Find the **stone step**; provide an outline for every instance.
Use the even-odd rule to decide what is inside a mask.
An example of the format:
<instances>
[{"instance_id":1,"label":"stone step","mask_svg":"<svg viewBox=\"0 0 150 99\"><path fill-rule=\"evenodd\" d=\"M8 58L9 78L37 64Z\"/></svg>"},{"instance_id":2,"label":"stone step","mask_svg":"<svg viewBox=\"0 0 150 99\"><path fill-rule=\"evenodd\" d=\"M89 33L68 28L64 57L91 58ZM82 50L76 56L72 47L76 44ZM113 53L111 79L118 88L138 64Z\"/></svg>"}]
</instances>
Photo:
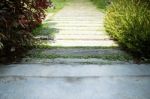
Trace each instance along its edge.
<instances>
[{"instance_id":1,"label":"stone step","mask_svg":"<svg viewBox=\"0 0 150 99\"><path fill-rule=\"evenodd\" d=\"M13 64L9 65L2 65L0 68L0 77L17 76L34 77L43 77L47 78L52 77L84 77L82 78L91 77L128 77L150 77L150 66L145 64L138 65L136 64L120 65L122 64L110 65L82 65L69 65L57 64L53 65L49 64Z\"/></svg>"},{"instance_id":2,"label":"stone step","mask_svg":"<svg viewBox=\"0 0 150 99\"><path fill-rule=\"evenodd\" d=\"M76 31L81 30L91 31L95 31L98 30L96 31L101 30L101 31L104 30L106 29L103 27L79 27L81 26L76 27L78 26L74 27L62 26L63 27L59 26L52 26L54 27L50 26L50 28L54 28L60 30L58 31L63 30L72 30Z\"/></svg>"},{"instance_id":3,"label":"stone step","mask_svg":"<svg viewBox=\"0 0 150 99\"><path fill-rule=\"evenodd\" d=\"M65 24L63 23L68 24L103 24L105 22L101 21L92 21L92 22L87 20L85 21L74 20L70 21L66 20L54 20L48 19L43 22L44 23L57 24L61 24L59 23Z\"/></svg>"},{"instance_id":4,"label":"stone step","mask_svg":"<svg viewBox=\"0 0 150 99\"><path fill-rule=\"evenodd\" d=\"M88 47L93 46L99 46L104 47L115 46L119 46L112 40L57 40L55 41L50 41L46 44L52 46L57 46L68 47L66 46L71 47L75 47L80 46L78 47L83 46L90 46Z\"/></svg>"},{"instance_id":5,"label":"stone step","mask_svg":"<svg viewBox=\"0 0 150 99\"><path fill-rule=\"evenodd\" d=\"M65 14L62 10L60 13L55 16L61 16L59 17L64 16L78 16L76 17L81 16L86 16L84 17L89 16L94 16L92 15L98 16L102 16L100 15L104 16L102 14L93 12L82 12L84 11L81 12L77 11L73 11L65 12Z\"/></svg>"},{"instance_id":6,"label":"stone step","mask_svg":"<svg viewBox=\"0 0 150 99\"><path fill-rule=\"evenodd\" d=\"M102 24L98 23L93 23L89 24L82 22L84 23L70 23L72 22L68 23L70 22L66 23L55 23L57 24L49 22L45 22L42 24L46 24L44 23L48 24L53 27L55 26L60 27L101 27L105 25L101 23Z\"/></svg>"},{"instance_id":7,"label":"stone step","mask_svg":"<svg viewBox=\"0 0 150 99\"><path fill-rule=\"evenodd\" d=\"M55 34L55 38L54 36L55 40L108 40L111 38L107 35L79 35L73 34L75 35L71 35L67 34L69 35L63 35L65 34L61 35L63 34L57 34L56 36Z\"/></svg>"},{"instance_id":8,"label":"stone step","mask_svg":"<svg viewBox=\"0 0 150 99\"><path fill-rule=\"evenodd\" d=\"M63 19L59 18L61 19L53 19L51 20L58 21L92 21L90 22L95 21L99 21L101 20L93 19L95 18L89 19L84 18L86 19Z\"/></svg>"},{"instance_id":9,"label":"stone step","mask_svg":"<svg viewBox=\"0 0 150 99\"><path fill-rule=\"evenodd\" d=\"M81 30L76 31L72 30L60 30L62 31L57 31L58 34L65 35L104 35L108 34L104 31L95 31L97 30L93 31Z\"/></svg>"},{"instance_id":10,"label":"stone step","mask_svg":"<svg viewBox=\"0 0 150 99\"><path fill-rule=\"evenodd\" d=\"M55 77L31 76L27 77L23 76L9 76L1 77L0 80L0 94L1 99L150 99L149 90L150 86L149 81L150 83L150 76L149 78L147 74L143 77L134 75L134 76L129 77L131 76L119 77L120 76L112 77L113 76L107 77L102 76L100 77L73 77L75 78L69 77L59 77L53 78ZM35 71L38 70L35 68L34 74L36 71L37 76L39 71L41 72L42 70ZM45 73L49 74L50 76L50 74L46 69ZM110 70L110 72L115 72L117 71ZM31 71L30 71L28 75L29 75L33 72ZM125 71L121 70L122 72L126 71L126 69L123 70ZM60 70L60 76L62 71L63 70ZM88 72L89 71L83 70L84 72ZM24 72L25 74L25 70L20 70ZM135 72L132 68L132 72ZM19 72L18 68L16 71Z\"/></svg>"},{"instance_id":11,"label":"stone step","mask_svg":"<svg viewBox=\"0 0 150 99\"><path fill-rule=\"evenodd\" d=\"M97 16L93 15L89 16L83 15L85 16L61 16L61 17L57 15L54 17L52 18L55 19L75 19L73 18L77 19L75 18L79 19L77 18L82 19L86 19L84 18L89 19L97 18L98 21L98 18L104 18L104 16L99 15Z\"/></svg>"},{"instance_id":12,"label":"stone step","mask_svg":"<svg viewBox=\"0 0 150 99\"><path fill-rule=\"evenodd\" d=\"M103 18L101 19L105 18L101 16L95 17L97 16L93 17L87 17L89 16L85 17L73 17L69 16L71 17L55 17L51 19L56 20L86 20L84 19L89 20L95 20L99 21L99 19L100 19Z\"/></svg>"}]
</instances>

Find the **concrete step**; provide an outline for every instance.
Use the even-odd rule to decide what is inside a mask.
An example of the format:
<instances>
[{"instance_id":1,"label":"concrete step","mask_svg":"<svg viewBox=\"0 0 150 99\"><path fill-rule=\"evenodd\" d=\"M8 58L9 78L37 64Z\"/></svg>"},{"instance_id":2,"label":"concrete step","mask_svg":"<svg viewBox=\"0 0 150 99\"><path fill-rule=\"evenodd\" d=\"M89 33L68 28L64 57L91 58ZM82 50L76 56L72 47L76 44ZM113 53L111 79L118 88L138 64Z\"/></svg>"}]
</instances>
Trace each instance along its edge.
<instances>
[{"instance_id":1,"label":"concrete step","mask_svg":"<svg viewBox=\"0 0 150 99\"><path fill-rule=\"evenodd\" d=\"M84 17L89 16L93 16L93 15L97 16L101 16L101 14L99 13L85 12L71 11L64 13L62 10L61 13L57 14L56 16L62 17L61 16L63 17L68 16L72 16L76 17L81 16L86 16Z\"/></svg>"},{"instance_id":2,"label":"concrete step","mask_svg":"<svg viewBox=\"0 0 150 99\"><path fill-rule=\"evenodd\" d=\"M95 31L81 30L76 31L72 30L63 30L59 31L58 29L57 34L66 35L104 35L108 34L104 31L96 31L95 29Z\"/></svg>"},{"instance_id":3,"label":"concrete step","mask_svg":"<svg viewBox=\"0 0 150 99\"><path fill-rule=\"evenodd\" d=\"M70 21L68 20L56 20L48 19L43 22L44 23L58 24L62 23L71 24L80 24L78 25L83 24L103 24L104 23L102 19L102 21L91 21L85 20L87 21L83 20L85 21L75 20Z\"/></svg>"},{"instance_id":4,"label":"concrete step","mask_svg":"<svg viewBox=\"0 0 150 99\"><path fill-rule=\"evenodd\" d=\"M54 20L95 20L99 21L99 19L103 19L105 17L103 16L96 16L90 17L92 16L88 16L82 17L84 16L79 17L81 16L76 17L72 16L66 17L68 16L64 17L60 17L58 16L57 18L57 16L52 19Z\"/></svg>"},{"instance_id":5,"label":"concrete step","mask_svg":"<svg viewBox=\"0 0 150 99\"><path fill-rule=\"evenodd\" d=\"M72 22L68 23L70 22L66 23L55 23L57 24L49 22L43 22L46 23L53 27L53 26L62 27L101 27L105 25L103 24L98 23L100 24L96 23L95 23L91 24L93 23L89 24L82 22L84 23L70 23Z\"/></svg>"},{"instance_id":6,"label":"concrete step","mask_svg":"<svg viewBox=\"0 0 150 99\"><path fill-rule=\"evenodd\" d=\"M85 46L90 46L88 47L93 46L99 46L103 47L101 46L105 47L114 46L119 46L112 40L58 40L54 41L49 41L47 45L53 46L57 46L68 47L66 46L71 47L75 47L80 46L78 47Z\"/></svg>"},{"instance_id":7,"label":"concrete step","mask_svg":"<svg viewBox=\"0 0 150 99\"><path fill-rule=\"evenodd\" d=\"M55 40L108 40L111 38L107 35L75 35L77 34L72 35L68 34L64 35L65 34L61 35L63 34L56 34L55 36Z\"/></svg>"},{"instance_id":8,"label":"concrete step","mask_svg":"<svg viewBox=\"0 0 150 99\"><path fill-rule=\"evenodd\" d=\"M77 28L77 26L75 27L61 26L52 26L54 27L50 26L50 28L54 28L60 30L58 31L63 30L72 30L76 31L80 30L93 31L97 31L95 30L99 31L97 30L101 31L104 31L106 29L103 27L82 27L78 26Z\"/></svg>"},{"instance_id":9,"label":"concrete step","mask_svg":"<svg viewBox=\"0 0 150 99\"><path fill-rule=\"evenodd\" d=\"M61 19L75 19L73 18L77 19L75 18L80 19L86 19L84 18L89 19L93 18L91 19L96 18L98 19L99 18L104 18L104 14L103 16L99 15L97 16L93 15L89 16L83 15L85 16L63 16L61 17L57 15L54 17L52 18L54 19L58 19L56 18Z\"/></svg>"},{"instance_id":10,"label":"concrete step","mask_svg":"<svg viewBox=\"0 0 150 99\"><path fill-rule=\"evenodd\" d=\"M149 81L150 83L150 76L149 78L148 75L143 77L139 76L132 76L118 77L120 76L114 77L103 77L105 76L98 77L73 77L75 78L69 77L58 77L54 78L54 77L31 76L27 77L23 76L9 76L1 77L0 80L0 98L3 99L150 99L149 90L150 86ZM38 75L38 71L42 71L40 70L36 71ZM123 72L127 70L125 68ZM24 69L23 72L25 71ZM62 71L61 69L60 72ZM30 73L31 74L32 70Z\"/></svg>"},{"instance_id":11,"label":"concrete step","mask_svg":"<svg viewBox=\"0 0 150 99\"><path fill-rule=\"evenodd\" d=\"M91 21L89 22L96 21L101 21L99 20L91 18L93 19L63 19L59 18L61 19L52 19L55 21ZM102 18L102 20L103 20L103 19Z\"/></svg>"},{"instance_id":12,"label":"concrete step","mask_svg":"<svg viewBox=\"0 0 150 99\"><path fill-rule=\"evenodd\" d=\"M148 64L143 64L139 65L135 64L121 65L122 64L110 65L82 65L69 65L57 64L53 65L49 64L13 64L9 65L2 65L0 68L0 77L16 76L35 77L72 77L142 77L150 77L150 65Z\"/></svg>"}]
</instances>

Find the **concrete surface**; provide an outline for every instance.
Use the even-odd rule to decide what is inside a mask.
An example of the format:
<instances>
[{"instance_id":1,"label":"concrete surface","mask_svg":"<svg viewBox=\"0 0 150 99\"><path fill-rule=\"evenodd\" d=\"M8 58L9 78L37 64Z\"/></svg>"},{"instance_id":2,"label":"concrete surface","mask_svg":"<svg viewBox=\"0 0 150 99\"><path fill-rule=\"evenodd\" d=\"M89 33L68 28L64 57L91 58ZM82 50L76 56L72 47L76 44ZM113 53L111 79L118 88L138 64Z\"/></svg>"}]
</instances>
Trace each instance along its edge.
<instances>
[{"instance_id":1,"label":"concrete surface","mask_svg":"<svg viewBox=\"0 0 150 99\"><path fill-rule=\"evenodd\" d=\"M11 65L1 65L0 70L0 99L150 99L150 65L138 65L134 64L130 65L70 65L54 64L56 65L44 64L13 64Z\"/></svg>"},{"instance_id":2,"label":"concrete surface","mask_svg":"<svg viewBox=\"0 0 150 99\"><path fill-rule=\"evenodd\" d=\"M72 0L72 1L68 3L65 7L54 16L52 17L47 17L45 21L43 22L49 24L49 27L55 29L53 30L57 30L54 37L55 41L48 41L48 44L46 45L55 46L62 46L66 47L77 46L117 46L116 42L115 42L112 40L111 39L105 31L104 24L104 13L102 13L88 0Z\"/></svg>"}]
</instances>

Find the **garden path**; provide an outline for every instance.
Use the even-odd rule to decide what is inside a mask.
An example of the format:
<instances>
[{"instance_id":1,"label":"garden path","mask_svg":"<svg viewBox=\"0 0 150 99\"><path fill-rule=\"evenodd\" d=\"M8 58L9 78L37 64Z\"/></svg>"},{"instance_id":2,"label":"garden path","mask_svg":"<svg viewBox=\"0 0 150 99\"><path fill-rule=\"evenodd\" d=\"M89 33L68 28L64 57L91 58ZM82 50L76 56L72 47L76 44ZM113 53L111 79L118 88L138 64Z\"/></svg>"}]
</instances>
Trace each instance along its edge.
<instances>
[{"instance_id":1,"label":"garden path","mask_svg":"<svg viewBox=\"0 0 150 99\"><path fill-rule=\"evenodd\" d=\"M107 35L104 30L103 26L103 22L104 14L98 11L90 1L86 0L73 0L52 18L48 18L45 22L50 22L50 24L55 24L54 28L58 30L55 39L57 41L53 42L48 40L48 44L55 46L61 45L61 47L57 47L42 49L35 49L29 52L30 55L26 58L23 59L22 63L19 63L7 65L0 65L0 99L150 99L150 64L134 64L130 56L116 47L111 46L117 46Z\"/></svg>"},{"instance_id":2,"label":"garden path","mask_svg":"<svg viewBox=\"0 0 150 99\"><path fill-rule=\"evenodd\" d=\"M49 27L57 30L57 32L55 35L55 42L51 41L53 42L48 43L52 46L70 46L68 47L75 46L116 46L115 42L112 40L110 38L105 31L104 26L104 13L101 13L96 7L86 0L72 0L72 2L67 5L69 6L66 6L53 17L47 18L46 22L49 24L53 24Z\"/></svg>"}]
</instances>

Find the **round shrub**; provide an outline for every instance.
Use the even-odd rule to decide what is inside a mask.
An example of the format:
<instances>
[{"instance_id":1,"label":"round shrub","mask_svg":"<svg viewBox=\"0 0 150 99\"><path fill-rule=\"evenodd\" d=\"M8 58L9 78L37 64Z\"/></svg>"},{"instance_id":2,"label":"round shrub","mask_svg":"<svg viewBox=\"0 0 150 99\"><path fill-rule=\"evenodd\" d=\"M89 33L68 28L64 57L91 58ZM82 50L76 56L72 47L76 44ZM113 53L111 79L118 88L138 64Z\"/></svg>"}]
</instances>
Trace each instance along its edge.
<instances>
[{"instance_id":1,"label":"round shrub","mask_svg":"<svg viewBox=\"0 0 150 99\"><path fill-rule=\"evenodd\" d=\"M150 13L149 4L150 6L149 0L114 0L110 6L108 7L105 19L105 26L106 30L110 35L111 37L115 39L124 47L128 49L133 53L139 56L144 57L142 56L150 58Z\"/></svg>"}]
</instances>

